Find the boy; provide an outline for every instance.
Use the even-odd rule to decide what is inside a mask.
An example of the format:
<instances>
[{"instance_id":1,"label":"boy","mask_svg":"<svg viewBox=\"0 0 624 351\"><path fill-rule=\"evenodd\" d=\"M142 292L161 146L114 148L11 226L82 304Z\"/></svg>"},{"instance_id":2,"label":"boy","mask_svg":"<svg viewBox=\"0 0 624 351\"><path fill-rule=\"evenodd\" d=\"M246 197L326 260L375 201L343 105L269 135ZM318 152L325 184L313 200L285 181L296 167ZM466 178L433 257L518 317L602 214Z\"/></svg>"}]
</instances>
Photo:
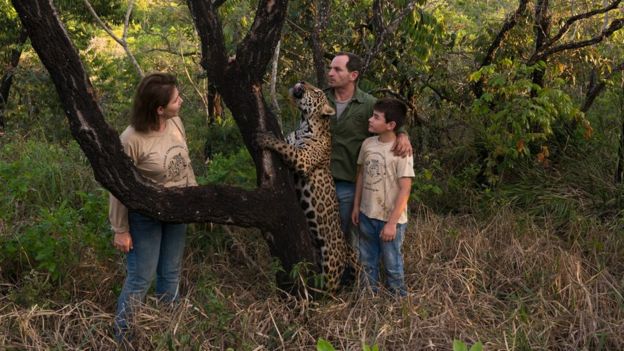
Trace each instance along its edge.
<instances>
[{"instance_id":1,"label":"boy","mask_svg":"<svg viewBox=\"0 0 624 351\"><path fill-rule=\"evenodd\" d=\"M373 114L369 119L368 131L377 135L363 141L357 162L358 168L354 206L351 217L354 224L359 226L359 258L364 270L361 277L363 283L368 285L377 292L380 257L383 261L389 290L402 296L407 294L404 279L403 259L401 249L407 222L407 204L410 193L412 179L415 175L413 168L413 157L396 157L391 150L396 138L395 131L403 125L407 110L406 106L400 101L392 98L384 98L375 102Z\"/></svg>"}]
</instances>

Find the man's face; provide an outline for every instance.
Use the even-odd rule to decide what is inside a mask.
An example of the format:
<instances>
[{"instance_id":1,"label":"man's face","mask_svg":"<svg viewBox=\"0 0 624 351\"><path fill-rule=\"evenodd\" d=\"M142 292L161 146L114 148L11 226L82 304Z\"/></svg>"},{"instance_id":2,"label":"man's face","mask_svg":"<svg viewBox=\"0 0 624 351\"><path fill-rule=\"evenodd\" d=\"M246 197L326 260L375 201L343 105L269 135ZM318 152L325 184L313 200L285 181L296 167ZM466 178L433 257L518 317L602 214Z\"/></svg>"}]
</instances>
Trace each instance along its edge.
<instances>
[{"instance_id":1,"label":"man's face","mask_svg":"<svg viewBox=\"0 0 624 351\"><path fill-rule=\"evenodd\" d=\"M349 57L345 55L337 56L332 60L328 74L328 83L331 88L342 88L355 83L358 73L357 71L349 72L346 65L348 64Z\"/></svg>"}]
</instances>

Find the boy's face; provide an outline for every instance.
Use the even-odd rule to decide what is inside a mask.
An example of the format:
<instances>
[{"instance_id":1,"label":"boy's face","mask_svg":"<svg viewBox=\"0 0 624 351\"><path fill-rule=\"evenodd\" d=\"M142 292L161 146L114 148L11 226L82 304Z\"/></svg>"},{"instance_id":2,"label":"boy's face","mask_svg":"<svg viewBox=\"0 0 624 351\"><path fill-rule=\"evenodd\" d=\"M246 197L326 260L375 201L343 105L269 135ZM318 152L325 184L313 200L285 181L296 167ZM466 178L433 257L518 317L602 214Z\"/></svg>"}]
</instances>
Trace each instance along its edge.
<instances>
[{"instance_id":1,"label":"boy's face","mask_svg":"<svg viewBox=\"0 0 624 351\"><path fill-rule=\"evenodd\" d=\"M393 131L395 127L396 123L392 122L387 123L385 117L385 113L377 110L373 110L373 115L369 118L368 131L375 134L380 134L389 131Z\"/></svg>"}]
</instances>

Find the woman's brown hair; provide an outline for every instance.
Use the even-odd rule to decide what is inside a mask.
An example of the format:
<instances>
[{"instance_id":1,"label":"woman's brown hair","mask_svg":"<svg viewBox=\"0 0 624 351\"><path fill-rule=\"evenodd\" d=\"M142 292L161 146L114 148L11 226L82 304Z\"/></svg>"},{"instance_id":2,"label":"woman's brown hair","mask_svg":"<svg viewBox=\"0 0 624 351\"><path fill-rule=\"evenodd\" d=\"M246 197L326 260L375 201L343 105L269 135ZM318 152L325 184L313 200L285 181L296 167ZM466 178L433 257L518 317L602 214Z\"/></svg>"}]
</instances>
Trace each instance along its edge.
<instances>
[{"instance_id":1,"label":"woman's brown hair","mask_svg":"<svg viewBox=\"0 0 624 351\"><path fill-rule=\"evenodd\" d=\"M152 130L158 130L160 125L159 118L157 112L158 107L163 107L167 106L177 85L177 81L174 75L164 73L153 73L144 77L137 88L133 101L131 116L131 124L137 132L148 132Z\"/></svg>"}]
</instances>

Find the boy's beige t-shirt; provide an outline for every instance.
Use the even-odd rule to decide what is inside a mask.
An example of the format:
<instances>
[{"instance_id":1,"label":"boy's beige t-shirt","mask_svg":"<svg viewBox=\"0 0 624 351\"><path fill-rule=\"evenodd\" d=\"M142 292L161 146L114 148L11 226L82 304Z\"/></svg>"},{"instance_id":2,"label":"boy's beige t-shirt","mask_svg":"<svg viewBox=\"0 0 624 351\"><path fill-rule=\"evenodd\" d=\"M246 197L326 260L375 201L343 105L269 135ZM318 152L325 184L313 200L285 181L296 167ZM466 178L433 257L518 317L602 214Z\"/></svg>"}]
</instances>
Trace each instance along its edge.
<instances>
[{"instance_id":1,"label":"boy's beige t-shirt","mask_svg":"<svg viewBox=\"0 0 624 351\"><path fill-rule=\"evenodd\" d=\"M165 129L161 131L151 131L147 133L138 133L132 126L128 126L120 136L125 153L132 159L139 172L148 178L165 187L184 187L197 185L187 148L185 131L181 120L178 116L167 120ZM128 218L128 210L120 201L111 194L109 202L109 218L113 231L117 233L129 231Z\"/></svg>"},{"instance_id":2,"label":"boy's beige t-shirt","mask_svg":"<svg viewBox=\"0 0 624 351\"><path fill-rule=\"evenodd\" d=\"M393 142L386 143L380 142L378 136L373 136L364 140L358 157L357 164L362 167L362 178L363 186L360 205L360 211L368 217L374 219L383 221L387 221L394 207L396 199L399 193L399 179L405 177L415 177L413 166L413 157L409 156L405 157L395 156L391 150ZM399 224L407 223L407 207L398 220Z\"/></svg>"}]
</instances>

